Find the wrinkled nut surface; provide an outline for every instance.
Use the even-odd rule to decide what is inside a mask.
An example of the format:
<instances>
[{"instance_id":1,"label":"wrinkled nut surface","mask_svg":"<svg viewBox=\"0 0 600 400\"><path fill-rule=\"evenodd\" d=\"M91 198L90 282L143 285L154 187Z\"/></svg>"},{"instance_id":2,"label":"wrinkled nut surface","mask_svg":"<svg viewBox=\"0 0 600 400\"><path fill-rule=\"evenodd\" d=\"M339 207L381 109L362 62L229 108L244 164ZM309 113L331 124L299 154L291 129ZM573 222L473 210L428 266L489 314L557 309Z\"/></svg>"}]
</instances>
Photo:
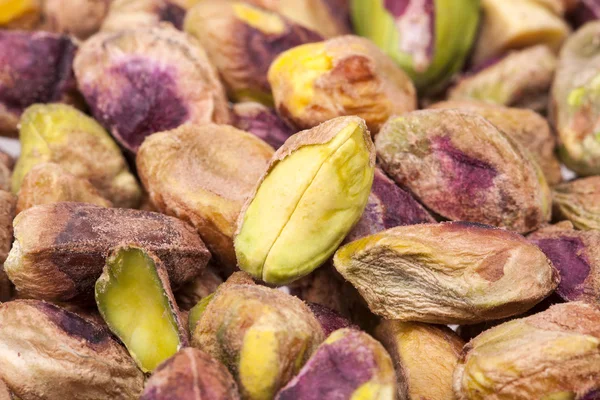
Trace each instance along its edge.
<instances>
[{"instance_id":1,"label":"wrinkled nut surface","mask_svg":"<svg viewBox=\"0 0 600 400\"><path fill-rule=\"evenodd\" d=\"M397 399L402 400L421 399L454 400L452 376L462 350L464 343L452 330L444 327L420 323L383 320L375 331L375 336L385 347L391 356L396 370L397 384Z\"/></svg>"},{"instance_id":2,"label":"wrinkled nut surface","mask_svg":"<svg viewBox=\"0 0 600 400\"><path fill-rule=\"evenodd\" d=\"M159 366L147 382L140 400L189 400L195 395L197 399L208 400L240 400L236 383L227 369L219 362L203 351L193 348L185 348Z\"/></svg>"},{"instance_id":3,"label":"wrinkled nut surface","mask_svg":"<svg viewBox=\"0 0 600 400\"><path fill-rule=\"evenodd\" d=\"M162 22L170 23L176 28L181 30L187 9L200 0L111 0L110 7L108 13L102 24L102 31L116 32L126 29L141 28L159 25Z\"/></svg>"},{"instance_id":4,"label":"wrinkled nut surface","mask_svg":"<svg viewBox=\"0 0 600 400\"><path fill-rule=\"evenodd\" d=\"M392 118L388 121L376 138L376 149L382 168L399 184L405 186L430 210L450 220L477 222L510 229L521 233L532 231L550 219L551 207L550 191L540 168L517 143L484 118L472 112L457 110L423 110Z\"/></svg>"},{"instance_id":5,"label":"wrinkled nut surface","mask_svg":"<svg viewBox=\"0 0 600 400\"><path fill-rule=\"evenodd\" d=\"M250 134L225 125L208 124L203 126L187 125L174 130L153 135L145 141L137 156L137 169L143 184L148 192L153 204L163 212L188 221L195 227L217 261L228 270L234 270L236 263L233 241L237 218L244 202L251 194L256 183L267 168L269 161L273 154L273 149L261 140Z\"/></svg>"},{"instance_id":6,"label":"wrinkled nut surface","mask_svg":"<svg viewBox=\"0 0 600 400\"><path fill-rule=\"evenodd\" d=\"M578 229L585 230L600 229L600 177L596 176L581 178L570 182L566 182L553 188L553 208L555 217L568 220Z\"/></svg>"},{"instance_id":7,"label":"wrinkled nut surface","mask_svg":"<svg viewBox=\"0 0 600 400\"><path fill-rule=\"evenodd\" d=\"M384 122L392 115L404 113L416 109L416 99L415 88L406 74L395 64L393 60L367 39L349 35L296 47L283 53L271 64L268 75L278 113L290 124L301 129L307 129L333 118L346 115L355 115L364 119L372 132L376 133Z\"/></svg>"},{"instance_id":8,"label":"wrinkled nut surface","mask_svg":"<svg viewBox=\"0 0 600 400\"><path fill-rule=\"evenodd\" d=\"M2 2L0 17L0 28L15 29L33 29L38 23L41 16L41 0L11 0Z\"/></svg>"},{"instance_id":9,"label":"wrinkled nut surface","mask_svg":"<svg viewBox=\"0 0 600 400\"><path fill-rule=\"evenodd\" d=\"M272 398L301 368L324 338L322 329L318 321L307 306L300 300L281 291L253 284L246 274L238 272L220 287L202 313L193 333L192 343L194 347L200 348L225 364L236 380L244 399L268 400Z\"/></svg>"},{"instance_id":10,"label":"wrinkled nut surface","mask_svg":"<svg viewBox=\"0 0 600 400\"><path fill-rule=\"evenodd\" d=\"M81 40L85 40L98 31L107 13L112 0L43 0L43 17L42 29L54 32L69 34Z\"/></svg>"},{"instance_id":11,"label":"wrinkled nut surface","mask_svg":"<svg viewBox=\"0 0 600 400\"><path fill-rule=\"evenodd\" d=\"M253 102L242 102L234 104L232 108L233 124L238 129L249 132L263 140L277 150L283 143L296 131L291 128L278 116L274 110L259 103Z\"/></svg>"},{"instance_id":12,"label":"wrinkled nut surface","mask_svg":"<svg viewBox=\"0 0 600 400\"><path fill-rule=\"evenodd\" d=\"M113 32L106 32L95 35L81 46L75 59L74 68L80 89L97 120L101 122L122 146L135 153L146 136L178 127L185 123L228 123L230 119L227 101L216 72L199 43L193 38L168 25Z\"/></svg>"},{"instance_id":13,"label":"wrinkled nut surface","mask_svg":"<svg viewBox=\"0 0 600 400\"><path fill-rule=\"evenodd\" d=\"M340 117L324 123L312 129L300 132L287 141L274 155L267 170L261 178L254 194L246 201L239 218L234 243L238 266L255 277L269 283L284 284L306 275L318 267L330 257L360 217L366 206L373 179L375 159L374 148L368 131L363 120L357 117Z\"/></svg>"},{"instance_id":14,"label":"wrinkled nut surface","mask_svg":"<svg viewBox=\"0 0 600 400\"><path fill-rule=\"evenodd\" d=\"M196 277L181 287L175 294L178 306L183 310L189 310L195 306L199 301L216 291L217 287L224 282L218 274L215 266L210 261L206 268Z\"/></svg>"},{"instance_id":15,"label":"wrinkled nut surface","mask_svg":"<svg viewBox=\"0 0 600 400\"><path fill-rule=\"evenodd\" d=\"M449 100L477 100L495 104L520 108L528 108L538 111L544 111L548 104L548 92L551 85L558 62L557 57L548 47L540 45L517 51L512 51L501 57L486 62L470 74L463 76L449 92ZM533 64L531 60L537 60Z\"/></svg>"},{"instance_id":16,"label":"wrinkled nut surface","mask_svg":"<svg viewBox=\"0 0 600 400\"><path fill-rule=\"evenodd\" d=\"M483 102L469 100L455 101L450 100L434 104L428 108L437 109L458 109L474 112L484 117L504 133L508 135L527 150L534 160L541 168L548 184L552 186L558 184L562 179L560 164L555 154L556 144L556 138L549 124L544 117L534 111L527 109L513 108L495 105Z\"/></svg>"},{"instance_id":17,"label":"wrinkled nut surface","mask_svg":"<svg viewBox=\"0 0 600 400\"><path fill-rule=\"evenodd\" d=\"M371 311L383 318L444 324L475 323L519 314L529 309L550 294L558 285L559 277L557 272L541 250L516 233L477 224L455 222L397 227L356 241L342 247L336 252L334 259L335 268L356 287L368 304Z\"/></svg>"},{"instance_id":18,"label":"wrinkled nut surface","mask_svg":"<svg viewBox=\"0 0 600 400\"><path fill-rule=\"evenodd\" d=\"M18 290L24 295L47 300L63 301L93 299L94 283L100 276L110 249L121 244L135 244L153 252L164 263L174 289L198 275L207 263L210 255L193 228L178 219L156 213L127 209L105 208L83 203L55 203L31 208L20 213L14 221L15 240L4 269Z\"/></svg>"},{"instance_id":19,"label":"wrinkled nut surface","mask_svg":"<svg viewBox=\"0 0 600 400\"><path fill-rule=\"evenodd\" d=\"M508 322L486 331L467 344L454 374L454 387L459 400L496 399L526 400L531 399L595 399L600 389L600 309L577 301L553 306L546 311L529 317Z\"/></svg>"},{"instance_id":20,"label":"wrinkled nut surface","mask_svg":"<svg viewBox=\"0 0 600 400\"><path fill-rule=\"evenodd\" d=\"M20 400L62 400L75 397L84 400L92 400L109 398L127 400L137 398L143 390L144 377L124 348L113 339L108 330L59 307L45 302L32 300L15 300L0 305L0 377Z\"/></svg>"},{"instance_id":21,"label":"wrinkled nut surface","mask_svg":"<svg viewBox=\"0 0 600 400\"><path fill-rule=\"evenodd\" d=\"M394 400L395 396L395 376L392 361L389 355L380 343L367 334L358 330L345 328L335 331L320 345L298 374L276 395L275 400L294 400L298 399L309 400L334 399Z\"/></svg>"},{"instance_id":22,"label":"wrinkled nut surface","mask_svg":"<svg viewBox=\"0 0 600 400\"><path fill-rule=\"evenodd\" d=\"M20 127L21 154L15 166L12 177L12 191L17 195L25 177L33 167L41 163L52 162L58 164L67 172L79 178L86 179L95 187L102 196L118 207L134 207L138 205L141 195L141 190L135 178L131 173L117 145L104 129L94 120L71 106L58 104L37 104L28 108L21 118Z\"/></svg>"},{"instance_id":23,"label":"wrinkled nut surface","mask_svg":"<svg viewBox=\"0 0 600 400\"><path fill-rule=\"evenodd\" d=\"M293 22L277 13L248 4L242 1L202 0L186 14L184 29L199 40L218 71L227 89L229 97L237 101L250 100L272 105L271 87L267 79L267 72L274 59L282 52L305 43L316 42L324 40L319 34Z\"/></svg>"}]
</instances>

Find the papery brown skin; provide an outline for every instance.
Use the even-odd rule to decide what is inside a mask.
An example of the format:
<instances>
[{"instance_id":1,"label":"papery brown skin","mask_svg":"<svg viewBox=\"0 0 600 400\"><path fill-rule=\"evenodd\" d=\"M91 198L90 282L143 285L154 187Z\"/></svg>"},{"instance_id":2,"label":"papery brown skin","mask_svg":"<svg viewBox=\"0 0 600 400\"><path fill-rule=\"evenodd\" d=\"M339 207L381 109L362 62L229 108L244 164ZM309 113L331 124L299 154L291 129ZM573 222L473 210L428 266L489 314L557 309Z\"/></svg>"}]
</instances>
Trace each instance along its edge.
<instances>
[{"instance_id":1,"label":"papery brown skin","mask_svg":"<svg viewBox=\"0 0 600 400\"><path fill-rule=\"evenodd\" d=\"M206 353L198 349L192 348L184 348L157 368L147 382L140 400L190 400L195 398L206 400L236 400L240 399L237 386L230 373L222 364Z\"/></svg>"},{"instance_id":2,"label":"papery brown skin","mask_svg":"<svg viewBox=\"0 0 600 400\"><path fill-rule=\"evenodd\" d=\"M144 377L124 348L113 339L108 330L59 307L45 302L33 300L16 300L0 305L0 379L4 380L12 392L22 400L62 400L74 397L92 400L106 398L127 400L138 397L143 389Z\"/></svg>"},{"instance_id":3,"label":"papery brown skin","mask_svg":"<svg viewBox=\"0 0 600 400\"><path fill-rule=\"evenodd\" d=\"M593 177L582 178L564 183L553 188L553 214L555 218L568 220L573 224L576 229L585 230L600 229L600 176L591 176Z\"/></svg>"},{"instance_id":4,"label":"papery brown skin","mask_svg":"<svg viewBox=\"0 0 600 400\"><path fill-rule=\"evenodd\" d=\"M458 400L494 400L505 399L518 400L541 399L596 399L600 388L600 308L580 302L571 302L554 306L539 314L505 323L482 333L466 345L454 374L454 389Z\"/></svg>"},{"instance_id":5,"label":"papery brown skin","mask_svg":"<svg viewBox=\"0 0 600 400\"><path fill-rule=\"evenodd\" d=\"M554 186L562 181L560 165L555 153L556 147L556 138L545 118L533 111L528 109L513 108L495 105L487 103L467 100L450 100L434 104L427 108L436 109L458 109L474 112L484 117L504 133L510 136L521 146L528 150L534 161L540 166L549 185Z\"/></svg>"},{"instance_id":6,"label":"papery brown skin","mask_svg":"<svg viewBox=\"0 0 600 400\"><path fill-rule=\"evenodd\" d=\"M200 274L184 285L174 294L180 309L187 311L194 307L199 301L214 292L223 281L217 272L217 268L210 262L205 269Z\"/></svg>"},{"instance_id":7,"label":"papery brown skin","mask_svg":"<svg viewBox=\"0 0 600 400\"><path fill-rule=\"evenodd\" d=\"M201 272L210 257L208 251L192 227L180 220L157 213L128 209L105 208L83 203L56 203L33 207L20 213L14 221L15 241L5 265L5 270L18 290L25 295L40 299L56 301L85 301L93 299L95 281L99 278L111 248L124 244L135 244L153 252L165 264L172 286L175 290Z\"/></svg>"},{"instance_id":8,"label":"papery brown skin","mask_svg":"<svg viewBox=\"0 0 600 400\"><path fill-rule=\"evenodd\" d=\"M187 125L174 130L153 135L145 141L137 156L137 169L142 182L149 194L151 201L161 212L172 215L189 222L196 228L218 263L227 271L236 271L236 261L232 238L235 231L236 222L244 201L251 193L259 179L266 169L274 150L269 145L249 133L241 131L230 126L209 124L201 126Z\"/></svg>"},{"instance_id":9,"label":"papery brown skin","mask_svg":"<svg viewBox=\"0 0 600 400\"><path fill-rule=\"evenodd\" d=\"M59 33L69 34L81 40L85 40L98 31L108 11L111 0L43 0L43 20L41 29Z\"/></svg>"},{"instance_id":10,"label":"papery brown skin","mask_svg":"<svg viewBox=\"0 0 600 400\"><path fill-rule=\"evenodd\" d=\"M178 29L182 29L186 11L199 0L112 0L108 12L102 24L101 31L115 32L126 29L150 27L155 26L161 23L169 23Z\"/></svg>"},{"instance_id":11,"label":"papery brown skin","mask_svg":"<svg viewBox=\"0 0 600 400\"><path fill-rule=\"evenodd\" d=\"M357 289L368 304L372 312L386 319L446 324L475 323L519 314L529 309L549 295L557 287L559 280L558 273L541 250L516 233L479 224L456 222L447 223L415 225L397 227L355 241L340 248L334 256L334 267Z\"/></svg>"},{"instance_id":12,"label":"papery brown skin","mask_svg":"<svg viewBox=\"0 0 600 400\"><path fill-rule=\"evenodd\" d=\"M277 150L291 135L295 133L295 130L291 128L278 116L274 110L262 104L254 102L243 102L232 105L233 125L238 129L249 132L263 140Z\"/></svg>"},{"instance_id":13,"label":"papery brown skin","mask_svg":"<svg viewBox=\"0 0 600 400\"><path fill-rule=\"evenodd\" d=\"M308 306L320 323L326 337L336 330L344 328L351 328L358 329L358 326L354 325L346 318L341 315L337 312L327 307L317 303L307 303Z\"/></svg>"},{"instance_id":14,"label":"papery brown skin","mask_svg":"<svg viewBox=\"0 0 600 400\"><path fill-rule=\"evenodd\" d=\"M267 72L272 62L280 53L302 44L324 40L319 34L293 22L277 13L247 4L242 1L202 0L187 13L184 25L184 30L197 38L205 49L211 61L217 69L231 99L238 101L257 101L267 104L272 104L271 87L267 79ZM251 13L256 20L245 17L244 13Z\"/></svg>"},{"instance_id":15,"label":"papery brown skin","mask_svg":"<svg viewBox=\"0 0 600 400\"><path fill-rule=\"evenodd\" d=\"M421 399L454 400L454 395L452 387L452 378L453 372L465 343L450 329L446 327L413 322L405 322L389 320L383 320L375 330L375 336L384 346L391 356L396 370L397 384L397 399L402 400Z\"/></svg>"},{"instance_id":16,"label":"papery brown skin","mask_svg":"<svg viewBox=\"0 0 600 400\"><path fill-rule=\"evenodd\" d=\"M76 85L73 74L72 65L76 50L76 45L68 36L43 32L33 32L0 30L0 136L17 136L17 126L21 113L29 106L35 103L66 102L72 102Z\"/></svg>"},{"instance_id":17,"label":"papery brown skin","mask_svg":"<svg viewBox=\"0 0 600 400\"><path fill-rule=\"evenodd\" d=\"M376 147L381 166L396 183L409 189L424 206L443 217L451 220L476 222L506 228L522 233L532 231L550 219L551 207L550 191L540 168L516 142L478 114L461 110L425 110L391 118L376 137Z\"/></svg>"},{"instance_id":18,"label":"papery brown skin","mask_svg":"<svg viewBox=\"0 0 600 400\"><path fill-rule=\"evenodd\" d=\"M185 123L228 123L230 119L228 104L221 84L203 49L195 39L166 24L157 26L114 32L102 32L93 36L80 47L74 62L74 68L80 89L93 114L104 127L108 129L118 142L129 151L135 153L145 138L152 133L173 129Z\"/></svg>"},{"instance_id":19,"label":"papery brown skin","mask_svg":"<svg viewBox=\"0 0 600 400\"><path fill-rule=\"evenodd\" d=\"M7 153L0 149L0 190L9 191L11 190L11 182L12 170L14 166L15 160Z\"/></svg>"}]
</instances>

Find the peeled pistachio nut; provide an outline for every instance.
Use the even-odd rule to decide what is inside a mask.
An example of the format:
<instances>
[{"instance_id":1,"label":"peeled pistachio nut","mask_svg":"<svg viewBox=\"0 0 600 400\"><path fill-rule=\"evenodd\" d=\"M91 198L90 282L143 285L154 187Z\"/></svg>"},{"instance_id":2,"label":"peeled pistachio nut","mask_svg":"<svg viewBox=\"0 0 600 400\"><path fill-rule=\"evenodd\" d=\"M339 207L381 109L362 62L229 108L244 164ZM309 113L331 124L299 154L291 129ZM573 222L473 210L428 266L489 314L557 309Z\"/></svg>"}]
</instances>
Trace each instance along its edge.
<instances>
[{"instance_id":1,"label":"peeled pistachio nut","mask_svg":"<svg viewBox=\"0 0 600 400\"><path fill-rule=\"evenodd\" d=\"M519 49L540 44L546 45L557 51L570 32L569 26L561 17L555 14L537 0L481 0L483 14L482 27L473 54L473 63L476 65L490 59L501 55L510 49Z\"/></svg>"},{"instance_id":2,"label":"peeled pistachio nut","mask_svg":"<svg viewBox=\"0 0 600 400\"><path fill-rule=\"evenodd\" d=\"M396 370L397 384L397 399L402 400L417 400L421 399L454 400L452 376L462 350L464 343L453 331L445 327L413 322L405 322L389 320L383 320L375 331L375 336L385 346L392 358Z\"/></svg>"},{"instance_id":3,"label":"peeled pistachio nut","mask_svg":"<svg viewBox=\"0 0 600 400\"><path fill-rule=\"evenodd\" d=\"M272 104L271 87L267 79L267 72L272 62L281 52L306 43L321 41L322 37L316 33L274 12L251 5L241 1L202 0L187 13L184 26L185 31L197 38L206 50L210 59L217 69L227 89L230 98L236 101L256 101L266 104Z\"/></svg>"},{"instance_id":4,"label":"peeled pistachio nut","mask_svg":"<svg viewBox=\"0 0 600 400\"><path fill-rule=\"evenodd\" d=\"M322 329L318 321L307 306L300 300L281 291L253 284L249 281L246 274L238 272L222 285L205 307L194 329L192 341L193 346L201 349L225 364L236 380L243 399L258 400L269 400L298 372L324 338Z\"/></svg>"},{"instance_id":5,"label":"peeled pistachio nut","mask_svg":"<svg viewBox=\"0 0 600 400\"><path fill-rule=\"evenodd\" d=\"M166 24L158 26L96 34L82 45L75 58L74 67L79 87L94 115L111 133L122 146L135 153L146 137L153 133L173 129L185 123L228 123L230 119L227 101L216 71L209 61L201 45L192 37Z\"/></svg>"},{"instance_id":6,"label":"peeled pistachio nut","mask_svg":"<svg viewBox=\"0 0 600 400\"><path fill-rule=\"evenodd\" d=\"M597 39L600 34L600 22L593 22L588 24L580 29L567 40L561 51L560 58L552 89L551 118L558 133L561 147L559 154L563 162L571 169L580 175L594 175L600 173L600 139L595 121L600 117L600 46Z\"/></svg>"},{"instance_id":7,"label":"peeled pistachio nut","mask_svg":"<svg viewBox=\"0 0 600 400\"><path fill-rule=\"evenodd\" d=\"M38 24L41 14L41 0L4 0L0 2L0 28L17 29L32 29Z\"/></svg>"},{"instance_id":8,"label":"peeled pistachio nut","mask_svg":"<svg viewBox=\"0 0 600 400\"><path fill-rule=\"evenodd\" d=\"M69 34L81 40L85 40L100 29L103 20L107 13L112 0L44 0L42 13L44 18L42 25L42 29L54 32Z\"/></svg>"},{"instance_id":9,"label":"peeled pistachio nut","mask_svg":"<svg viewBox=\"0 0 600 400\"><path fill-rule=\"evenodd\" d=\"M155 26L162 22L171 24L178 29L182 29L186 11L201 0L112 0L110 6L108 13L102 24L102 31L118 32L125 29L140 28Z\"/></svg>"},{"instance_id":10,"label":"peeled pistachio nut","mask_svg":"<svg viewBox=\"0 0 600 400\"><path fill-rule=\"evenodd\" d=\"M321 325L325 336L329 336L333 332L339 329L346 328L354 328L358 329L358 327L354 325L346 318L341 315L335 311L322 305L315 303L306 303L315 316Z\"/></svg>"},{"instance_id":11,"label":"peeled pistachio nut","mask_svg":"<svg viewBox=\"0 0 600 400\"><path fill-rule=\"evenodd\" d=\"M332 254L359 219L365 208L373 180L375 157L372 140L363 120L357 117L339 117L293 136L274 154L267 170L261 178L253 195L246 201L239 218L234 243L238 266L255 277L269 283L280 284L289 283L306 275L324 263Z\"/></svg>"},{"instance_id":12,"label":"peeled pistachio nut","mask_svg":"<svg viewBox=\"0 0 600 400\"><path fill-rule=\"evenodd\" d=\"M8 276L22 294L36 298L55 301L87 300L93 298L95 280L99 278L110 250L120 244L136 244L154 253L164 264L168 272L172 287L176 289L199 274L208 261L209 253L195 231L183 221L157 213L128 209L105 208L83 203L55 203L31 208L20 213L14 220L15 241L4 266Z\"/></svg>"},{"instance_id":13,"label":"peeled pistachio nut","mask_svg":"<svg viewBox=\"0 0 600 400\"><path fill-rule=\"evenodd\" d=\"M394 228L360 239L340 248L334 256L334 266L343 277L355 286L375 314L388 319L446 324L475 323L519 314L529 309L553 292L559 281L558 273L540 249L516 233L479 224L455 222L449 223L414 225Z\"/></svg>"},{"instance_id":14,"label":"peeled pistachio nut","mask_svg":"<svg viewBox=\"0 0 600 400\"><path fill-rule=\"evenodd\" d=\"M228 370L219 362L203 351L193 348L185 348L159 366L147 382L140 400L188 400L194 398L205 400L239 400L240 396L236 384Z\"/></svg>"},{"instance_id":15,"label":"peeled pistachio nut","mask_svg":"<svg viewBox=\"0 0 600 400\"><path fill-rule=\"evenodd\" d=\"M470 100L451 100L434 104L428 108L435 109L458 109L474 112L484 117L504 133L508 135L529 152L535 162L540 166L549 185L553 186L562 180L560 164L555 154L556 144L556 138L545 118L530 109L511 108Z\"/></svg>"},{"instance_id":16,"label":"peeled pistachio nut","mask_svg":"<svg viewBox=\"0 0 600 400\"><path fill-rule=\"evenodd\" d=\"M74 398L85 400L110 399L128 400L138 398L143 389L144 377L124 348L113 339L108 330L55 305L35 300L14 300L0 305L0 377L20 400L62 400Z\"/></svg>"},{"instance_id":17,"label":"peeled pistachio nut","mask_svg":"<svg viewBox=\"0 0 600 400\"><path fill-rule=\"evenodd\" d=\"M73 107L59 104L38 104L30 107L24 112L20 122L20 133L21 153L12 175L12 191L17 195L25 177L34 166L42 163L53 162L60 165L67 172L79 178L88 180L98 191L100 195L113 203L116 207L134 207L140 202L141 190L135 178L131 173L117 145L103 128L93 119Z\"/></svg>"},{"instance_id":18,"label":"peeled pistachio nut","mask_svg":"<svg viewBox=\"0 0 600 400\"><path fill-rule=\"evenodd\" d=\"M153 135L146 140L137 155L137 169L143 184L147 191L153 204L162 212L188 221L195 227L217 261L229 271L234 270L236 263L233 240L237 218L244 202L267 167L274 150L261 140L250 134L225 125L206 124L201 126L188 125L169 131Z\"/></svg>"},{"instance_id":19,"label":"peeled pistachio nut","mask_svg":"<svg viewBox=\"0 0 600 400\"><path fill-rule=\"evenodd\" d=\"M591 176L593 177L582 178L556 186L553 191L554 214L557 218L569 220L573 224L576 229L585 230L600 229L600 176Z\"/></svg>"},{"instance_id":20,"label":"peeled pistachio nut","mask_svg":"<svg viewBox=\"0 0 600 400\"><path fill-rule=\"evenodd\" d=\"M477 222L510 229L522 233L532 231L550 219L551 207L550 191L540 168L516 142L484 118L472 112L460 110L423 110L392 118L388 121L376 138L376 147L381 166L397 183L408 188L428 209L450 220Z\"/></svg>"},{"instance_id":21,"label":"peeled pistachio nut","mask_svg":"<svg viewBox=\"0 0 600 400\"><path fill-rule=\"evenodd\" d=\"M442 90L454 74L461 70L475 39L479 21L480 7L479 0L352 0L352 18L357 34L371 39L397 63L411 78L420 92L433 93Z\"/></svg>"},{"instance_id":22,"label":"peeled pistachio nut","mask_svg":"<svg viewBox=\"0 0 600 400\"><path fill-rule=\"evenodd\" d=\"M190 310L200 301L204 298L215 292L217 288L223 281L217 273L216 267L209 262L206 268L196 277L181 287L175 294L178 306L183 310Z\"/></svg>"},{"instance_id":23,"label":"peeled pistachio nut","mask_svg":"<svg viewBox=\"0 0 600 400\"><path fill-rule=\"evenodd\" d=\"M546 109L548 101L548 93L558 62L557 58L547 46L539 45L516 51L512 51L501 57L489 60L458 80L457 84L449 90L449 100L477 100L489 103L520 108L529 108L539 112ZM533 64L531 60L537 60Z\"/></svg>"},{"instance_id":24,"label":"peeled pistachio nut","mask_svg":"<svg viewBox=\"0 0 600 400\"><path fill-rule=\"evenodd\" d=\"M484 399L488 400L505 399L518 400L541 399L595 399L600 387L600 309L580 302L573 302L553 306L546 311L529 317L508 322L484 332L467 344L454 373L454 390L459 400L471 400Z\"/></svg>"},{"instance_id":25,"label":"peeled pistachio nut","mask_svg":"<svg viewBox=\"0 0 600 400\"><path fill-rule=\"evenodd\" d=\"M377 341L367 334L358 330L345 328L333 332L317 349L301 370L276 396L275 400L294 400L298 399L309 400L333 399L395 400L395 375L391 358L382 345Z\"/></svg>"},{"instance_id":26,"label":"peeled pistachio nut","mask_svg":"<svg viewBox=\"0 0 600 400\"><path fill-rule=\"evenodd\" d=\"M76 86L71 65L76 51L76 45L68 36L42 32L32 32L0 30L0 135L7 136L16 136L19 119L23 111L33 103L69 102ZM2 18L2 12L0 12L0 22Z\"/></svg>"},{"instance_id":27,"label":"peeled pistachio nut","mask_svg":"<svg viewBox=\"0 0 600 400\"><path fill-rule=\"evenodd\" d=\"M107 207L111 207L112 203L101 196L91 183L87 179L78 177L68 172L58 164L54 163L43 163L35 165L25 176L18 193L17 209L17 213L37 205L61 202L77 202L94 204L100 206Z\"/></svg>"},{"instance_id":28,"label":"peeled pistachio nut","mask_svg":"<svg viewBox=\"0 0 600 400\"><path fill-rule=\"evenodd\" d=\"M299 46L282 53L270 66L268 76L273 92L276 108L281 117L291 125L305 130L333 118L346 115L355 115L364 119L372 132L376 133L380 127L391 115L404 113L416 109L416 96L414 87L408 76L395 64L393 60L367 39L349 35L335 38L322 42Z\"/></svg>"},{"instance_id":29,"label":"peeled pistachio nut","mask_svg":"<svg viewBox=\"0 0 600 400\"><path fill-rule=\"evenodd\" d=\"M232 108L233 118L233 125L237 128L251 133L263 140L277 150L283 143L296 131L291 128L276 114L274 110L259 103L253 102L244 102L234 104Z\"/></svg>"}]
</instances>

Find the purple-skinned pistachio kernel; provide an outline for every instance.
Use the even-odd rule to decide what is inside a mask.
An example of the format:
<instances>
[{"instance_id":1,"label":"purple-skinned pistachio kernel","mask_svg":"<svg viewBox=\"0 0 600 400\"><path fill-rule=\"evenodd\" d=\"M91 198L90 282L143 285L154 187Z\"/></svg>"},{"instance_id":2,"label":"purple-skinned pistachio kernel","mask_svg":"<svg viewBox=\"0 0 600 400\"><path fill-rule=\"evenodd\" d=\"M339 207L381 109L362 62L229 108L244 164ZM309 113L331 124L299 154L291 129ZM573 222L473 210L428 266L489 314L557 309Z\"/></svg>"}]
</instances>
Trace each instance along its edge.
<instances>
[{"instance_id":1,"label":"purple-skinned pistachio kernel","mask_svg":"<svg viewBox=\"0 0 600 400\"><path fill-rule=\"evenodd\" d=\"M358 329L358 327L350 322L349 320L337 312L327 307L320 304L314 303L306 303L315 316L320 323L323 330L325 336L329 336L333 332L339 329L346 328L353 328Z\"/></svg>"},{"instance_id":2,"label":"purple-skinned pistachio kernel","mask_svg":"<svg viewBox=\"0 0 600 400\"><path fill-rule=\"evenodd\" d=\"M259 103L253 102L241 102L233 105L233 125L238 129L249 132L253 134L266 142L276 149L280 147L295 131L291 128L278 116L274 110Z\"/></svg>"},{"instance_id":3,"label":"purple-skinned pistachio kernel","mask_svg":"<svg viewBox=\"0 0 600 400\"><path fill-rule=\"evenodd\" d=\"M569 19L576 27L583 25L588 22L600 19L600 2L597 0L580 0L574 8L569 15Z\"/></svg>"}]
</instances>

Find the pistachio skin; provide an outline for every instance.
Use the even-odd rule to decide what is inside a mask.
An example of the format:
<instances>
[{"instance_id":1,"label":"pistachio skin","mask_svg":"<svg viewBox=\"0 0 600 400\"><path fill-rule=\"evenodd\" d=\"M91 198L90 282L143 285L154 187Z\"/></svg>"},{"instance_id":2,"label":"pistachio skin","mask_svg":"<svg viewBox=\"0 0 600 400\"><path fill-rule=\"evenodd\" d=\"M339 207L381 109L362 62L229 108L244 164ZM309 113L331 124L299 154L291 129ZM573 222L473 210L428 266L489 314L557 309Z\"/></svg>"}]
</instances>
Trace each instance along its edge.
<instances>
[{"instance_id":1,"label":"pistachio skin","mask_svg":"<svg viewBox=\"0 0 600 400\"><path fill-rule=\"evenodd\" d=\"M288 138L297 131L287 125L277 114L273 109L256 102L243 102L234 104L232 108L233 124L238 129L249 132L263 140L275 149L281 147Z\"/></svg>"},{"instance_id":2,"label":"pistachio skin","mask_svg":"<svg viewBox=\"0 0 600 400\"><path fill-rule=\"evenodd\" d=\"M569 182L566 182L553 188L553 210L555 217L568 220L573 224L576 229L583 230L596 230L600 229L600 176L592 176L590 177L577 179Z\"/></svg>"},{"instance_id":3,"label":"pistachio skin","mask_svg":"<svg viewBox=\"0 0 600 400\"><path fill-rule=\"evenodd\" d=\"M13 229L12 222L15 216L16 198L12 193L0 189L0 302L9 301L13 295L13 289L10 281L4 270L3 265L8 255L11 248L11 244L13 237Z\"/></svg>"},{"instance_id":4,"label":"pistachio skin","mask_svg":"<svg viewBox=\"0 0 600 400\"><path fill-rule=\"evenodd\" d=\"M53 32L69 34L81 40L85 40L98 31L107 13L112 0L43 0L43 18L42 29Z\"/></svg>"},{"instance_id":5,"label":"pistachio skin","mask_svg":"<svg viewBox=\"0 0 600 400\"><path fill-rule=\"evenodd\" d=\"M107 32L114 32L126 29L147 27L159 25L161 23L169 23L175 28L182 29L186 11L194 4L199 1L194 0L111 0L108 13L102 24L101 30Z\"/></svg>"},{"instance_id":6,"label":"pistachio skin","mask_svg":"<svg viewBox=\"0 0 600 400\"><path fill-rule=\"evenodd\" d=\"M325 336L329 336L333 332L339 329L348 328L354 328L358 329L358 327L354 325L347 319L335 311L320 304L314 303L307 303L308 306L320 323L323 330Z\"/></svg>"},{"instance_id":7,"label":"pistachio skin","mask_svg":"<svg viewBox=\"0 0 600 400\"><path fill-rule=\"evenodd\" d=\"M214 265L214 263L209 262L206 268L196 277L181 287L175 294L178 306L182 310L188 311L194 307L199 301L213 293L223 281L218 273L218 269Z\"/></svg>"}]
</instances>

